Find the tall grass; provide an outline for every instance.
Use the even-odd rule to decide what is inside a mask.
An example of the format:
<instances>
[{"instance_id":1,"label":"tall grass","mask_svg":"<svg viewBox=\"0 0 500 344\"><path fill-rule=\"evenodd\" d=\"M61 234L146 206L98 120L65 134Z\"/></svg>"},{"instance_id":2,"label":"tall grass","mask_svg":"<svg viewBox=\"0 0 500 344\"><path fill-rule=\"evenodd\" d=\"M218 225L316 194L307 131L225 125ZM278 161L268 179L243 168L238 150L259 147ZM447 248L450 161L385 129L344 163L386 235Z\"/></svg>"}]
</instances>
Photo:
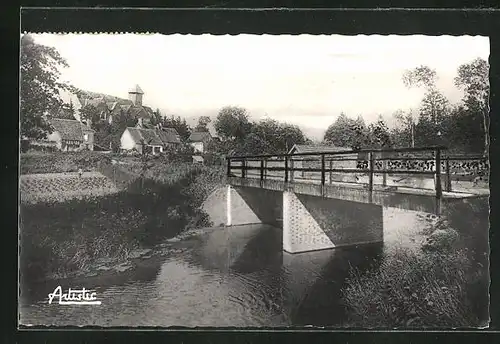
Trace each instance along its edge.
<instances>
[{"instance_id":1,"label":"tall grass","mask_svg":"<svg viewBox=\"0 0 500 344\"><path fill-rule=\"evenodd\" d=\"M486 326L488 322L488 293L489 283L487 251L488 215L487 202L480 201L470 204L460 204L448 210L445 217L429 230L427 229L428 238L419 251L400 247L386 254L380 267L370 272L363 274L353 269L343 291L344 302L347 308L348 320L345 326L355 327L388 328L434 328L479 327Z\"/></svg>"}]
</instances>

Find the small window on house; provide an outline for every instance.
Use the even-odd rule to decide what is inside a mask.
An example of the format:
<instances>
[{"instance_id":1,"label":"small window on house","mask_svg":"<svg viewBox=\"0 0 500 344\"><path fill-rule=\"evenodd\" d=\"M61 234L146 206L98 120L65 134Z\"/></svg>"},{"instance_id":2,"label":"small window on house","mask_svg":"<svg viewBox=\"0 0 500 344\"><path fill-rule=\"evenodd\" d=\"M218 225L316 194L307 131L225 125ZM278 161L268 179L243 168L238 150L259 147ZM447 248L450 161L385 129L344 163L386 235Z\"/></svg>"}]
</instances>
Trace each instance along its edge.
<instances>
[{"instance_id":1,"label":"small window on house","mask_svg":"<svg viewBox=\"0 0 500 344\"><path fill-rule=\"evenodd\" d=\"M88 141L88 134L84 134L84 140L87 141Z\"/></svg>"}]
</instances>

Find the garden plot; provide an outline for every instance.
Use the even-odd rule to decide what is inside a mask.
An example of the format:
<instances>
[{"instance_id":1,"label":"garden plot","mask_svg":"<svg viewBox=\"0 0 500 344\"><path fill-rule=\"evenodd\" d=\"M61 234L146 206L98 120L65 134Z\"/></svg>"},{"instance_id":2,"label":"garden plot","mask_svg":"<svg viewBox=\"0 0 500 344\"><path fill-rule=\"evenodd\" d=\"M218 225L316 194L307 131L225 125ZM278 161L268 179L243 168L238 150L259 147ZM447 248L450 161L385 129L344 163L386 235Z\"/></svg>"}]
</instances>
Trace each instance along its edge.
<instances>
[{"instance_id":1,"label":"garden plot","mask_svg":"<svg viewBox=\"0 0 500 344\"><path fill-rule=\"evenodd\" d=\"M76 173L59 173L41 174L21 175L20 180L20 189L21 201L25 203L50 202L61 202L72 199L81 199L81 198L102 196L119 191L110 179L99 173L95 172L86 172L81 177Z\"/></svg>"}]
</instances>

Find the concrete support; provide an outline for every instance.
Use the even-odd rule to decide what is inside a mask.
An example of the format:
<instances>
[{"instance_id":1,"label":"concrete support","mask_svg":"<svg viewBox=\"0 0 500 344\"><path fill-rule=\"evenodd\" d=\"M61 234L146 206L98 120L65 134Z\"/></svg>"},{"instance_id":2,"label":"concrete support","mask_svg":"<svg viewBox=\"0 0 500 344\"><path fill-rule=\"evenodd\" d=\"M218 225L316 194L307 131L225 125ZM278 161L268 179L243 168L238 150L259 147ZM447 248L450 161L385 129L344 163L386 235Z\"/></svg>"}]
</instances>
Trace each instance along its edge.
<instances>
[{"instance_id":1,"label":"concrete support","mask_svg":"<svg viewBox=\"0 0 500 344\"><path fill-rule=\"evenodd\" d=\"M334 244L325 233L317 222L293 192L287 191L283 191L283 250L287 252L292 253L311 251L333 248Z\"/></svg>"},{"instance_id":2,"label":"concrete support","mask_svg":"<svg viewBox=\"0 0 500 344\"><path fill-rule=\"evenodd\" d=\"M232 217L231 210L232 212L231 205L231 189L232 189L230 185L227 185L226 204L226 226L231 226L232 224Z\"/></svg>"}]
</instances>

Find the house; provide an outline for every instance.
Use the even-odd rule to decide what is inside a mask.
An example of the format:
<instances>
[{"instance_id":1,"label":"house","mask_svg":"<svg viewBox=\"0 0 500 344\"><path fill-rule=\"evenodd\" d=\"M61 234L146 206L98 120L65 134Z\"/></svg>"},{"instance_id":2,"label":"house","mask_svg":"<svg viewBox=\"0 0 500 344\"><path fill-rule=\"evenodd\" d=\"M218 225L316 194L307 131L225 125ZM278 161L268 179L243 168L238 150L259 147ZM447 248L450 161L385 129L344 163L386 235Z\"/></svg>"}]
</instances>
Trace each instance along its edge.
<instances>
[{"instance_id":1,"label":"house","mask_svg":"<svg viewBox=\"0 0 500 344\"><path fill-rule=\"evenodd\" d=\"M139 124L135 127L130 127L126 128L121 137L121 149L126 150L137 150L141 155L144 151L144 147L146 147L146 151L150 151L154 155L164 152L167 147L172 146L176 146L181 143L179 134L177 132L174 128L163 128L159 127L151 128L146 128L143 124Z\"/></svg>"},{"instance_id":2,"label":"house","mask_svg":"<svg viewBox=\"0 0 500 344\"><path fill-rule=\"evenodd\" d=\"M192 157L192 163L195 164L204 164L204 157L199 155L195 155L193 156Z\"/></svg>"},{"instance_id":3,"label":"house","mask_svg":"<svg viewBox=\"0 0 500 344\"><path fill-rule=\"evenodd\" d=\"M358 156L355 152L351 154L331 155L325 155L325 168L332 169L352 169L356 168ZM339 152L352 151L351 148L326 145L300 145L296 144L291 148L288 154L293 155L303 153L335 153ZM321 168L321 155L306 155L293 158L293 164L294 168ZM294 177L317 177L321 172L314 172L294 171ZM330 178L333 176L330 172Z\"/></svg>"},{"instance_id":4,"label":"house","mask_svg":"<svg viewBox=\"0 0 500 344\"><path fill-rule=\"evenodd\" d=\"M205 152L207 148L207 144L212 140L212 135L208 132L204 132L194 131L196 132L192 132L188 139L188 140L190 144L194 149L195 153L203 153Z\"/></svg>"},{"instance_id":5,"label":"house","mask_svg":"<svg viewBox=\"0 0 500 344\"><path fill-rule=\"evenodd\" d=\"M79 112L87 106L91 105L97 108L100 115L100 120L105 121L111 124L113 121L113 117L123 113L131 117L136 118L149 119L153 117L154 112L150 107L143 105L143 99L144 93L138 84L136 85L128 91L128 99L121 98L109 95L81 90L77 92L78 106L78 113L74 116L80 118Z\"/></svg>"},{"instance_id":6,"label":"house","mask_svg":"<svg viewBox=\"0 0 500 344\"><path fill-rule=\"evenodd\" d=\"M48 142L53 142L60 151L74 151L87 149L90 150L94 150L94 130L77 120L53 118L49 120L49 122L53 128L53 132L47 136Z\"/></svg>"}]
</instances>

